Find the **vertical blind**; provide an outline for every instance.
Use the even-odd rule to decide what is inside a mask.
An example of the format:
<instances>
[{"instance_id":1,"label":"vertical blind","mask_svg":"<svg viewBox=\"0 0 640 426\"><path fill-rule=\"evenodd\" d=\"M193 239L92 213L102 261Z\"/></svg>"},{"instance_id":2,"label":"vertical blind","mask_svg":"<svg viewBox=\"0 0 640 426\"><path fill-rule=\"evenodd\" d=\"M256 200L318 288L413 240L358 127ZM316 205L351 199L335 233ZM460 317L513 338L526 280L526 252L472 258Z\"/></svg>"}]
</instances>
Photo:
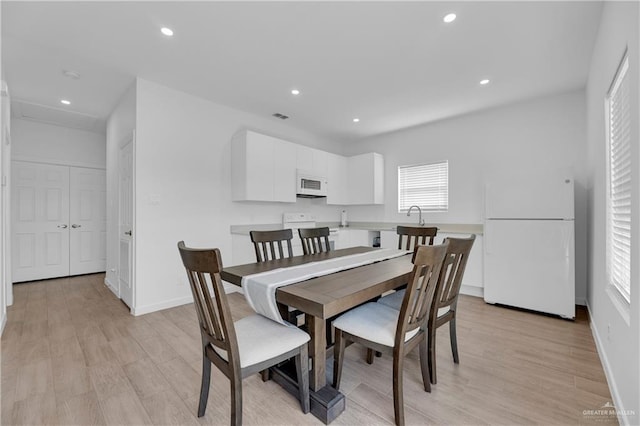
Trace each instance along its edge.
<instances>
[{"instance_id":1,"label":"vertical blind","mask_svg":"<svg viewBox=\"0 0 640 426\"><path fill-rule=\"evenodd\" d=\"M438 163L404 166L398 167L398 211L407 211L411 205L418 205L422 210L433 211L446 211L448 208L448 161Z\"/></svg>"},{"instance_id":2,"label":"vertical blind","mask_svg":"<svg viewBox=\"0 0 640 426\"><path fill-rule=\"evenodd\" d=\"M610 283L614 285L628 301L630 300L631 218L631 141L630 88L627 74L628 60L626 54L611 87L607 98L608 146L609 153L608 176L608 223L607 266Z\"/></svg>"}]
</instances>

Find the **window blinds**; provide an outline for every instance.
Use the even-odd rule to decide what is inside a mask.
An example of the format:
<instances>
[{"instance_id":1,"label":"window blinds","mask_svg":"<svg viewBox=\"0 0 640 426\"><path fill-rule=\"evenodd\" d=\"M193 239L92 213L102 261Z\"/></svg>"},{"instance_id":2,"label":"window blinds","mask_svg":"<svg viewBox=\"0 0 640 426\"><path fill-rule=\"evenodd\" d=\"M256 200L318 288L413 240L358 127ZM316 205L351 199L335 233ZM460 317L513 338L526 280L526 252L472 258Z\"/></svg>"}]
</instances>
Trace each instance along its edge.
<instances>
[{"instance_id":1,"label":"window blinds","mask_svg":"<svg viewBox=\"0 0 640 426\"><path fill-rule=\"evenodd\" d=\"M411 205L418 205L422 210L431 211L446 211L448 208L448 161L438 163L406 166L398 166L398 211L407 211Z\"/></svg>"},{"instance_id":2,"label":"window blinds","mask_svg":"<svg viewBox=\"0 0 640 426\"><path fill-rule=\"evenodd\" d=\"M631 144L630 87L627 75L628 59L626 55L615 78L608 96L608 107L609 165L608 233L608 240L607 249L609 281L617 288L628 301L630 300L631 218Z\"/></svg>"}]
</instances>

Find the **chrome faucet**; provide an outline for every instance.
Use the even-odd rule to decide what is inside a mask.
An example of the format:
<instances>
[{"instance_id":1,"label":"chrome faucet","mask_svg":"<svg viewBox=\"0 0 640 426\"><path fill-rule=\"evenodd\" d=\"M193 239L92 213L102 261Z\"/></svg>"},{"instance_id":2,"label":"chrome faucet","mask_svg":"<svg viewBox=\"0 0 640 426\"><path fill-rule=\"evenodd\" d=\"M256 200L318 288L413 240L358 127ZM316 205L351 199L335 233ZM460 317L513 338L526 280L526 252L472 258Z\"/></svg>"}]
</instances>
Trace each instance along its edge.
<instances>
[{"instance_id":1,"label":"chrome faucet","mask_svg":"<svg viewBox=\"0 0 640 426\"><path fill-rule=\"evenodd\" d=\"M418 209L419 213L419 224L420 226L424 226L425 224L424 220L422 218L422 214L421 209L420 207L416 205L412 205L407 212L407 216L410 216L410 214L412 210L414 207Z\"/></svg>"}]
</instances>

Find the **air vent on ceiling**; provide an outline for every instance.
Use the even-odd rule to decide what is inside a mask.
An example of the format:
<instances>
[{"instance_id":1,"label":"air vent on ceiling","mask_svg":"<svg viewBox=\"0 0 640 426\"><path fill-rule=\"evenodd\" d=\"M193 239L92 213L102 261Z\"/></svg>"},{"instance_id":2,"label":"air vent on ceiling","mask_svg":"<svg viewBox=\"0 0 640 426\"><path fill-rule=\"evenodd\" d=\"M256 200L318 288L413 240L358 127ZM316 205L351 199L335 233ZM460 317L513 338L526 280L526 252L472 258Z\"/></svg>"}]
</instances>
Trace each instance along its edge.
<instances>
[{"instance_id":1,"label":"air vent on ceiling","mask_svg":"<svg viewBox=\"0 0 640 426\"><path fill-rule=\"evenodd\" d=\"M274 113L273 116L280 119L285 120L289 118L290 117L279 113Z\"/></svg>"}]
</instances>

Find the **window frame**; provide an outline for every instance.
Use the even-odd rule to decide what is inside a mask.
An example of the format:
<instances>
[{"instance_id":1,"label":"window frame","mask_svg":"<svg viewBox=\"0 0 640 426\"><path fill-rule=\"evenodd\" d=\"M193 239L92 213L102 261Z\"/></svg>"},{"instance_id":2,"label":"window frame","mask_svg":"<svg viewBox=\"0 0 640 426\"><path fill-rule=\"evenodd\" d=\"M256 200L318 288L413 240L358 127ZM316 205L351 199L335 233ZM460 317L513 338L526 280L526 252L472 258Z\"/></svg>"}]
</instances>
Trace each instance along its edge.
<instances>
[{"instance_id":1,"label":"window frame","mask_svg":"<svg viewBox=\"0 0 640 426\"><path fill-rule=\"evenodd\" d=\"M606 172L605 176L606 182L605 186L606 196L606 242L605 263L607 284L619 301L629 307L631 294L631 261L632 257L631 234L632 220L631 201L629 201L629 229L627 238L629 242L629 256L627 266L628 270L622 272L627 274L625 283L620 282L614 268L613 257L618 253L614 253L613 218L613 180L612 159L613 139L611 123L612 107L612 101L623 83L630 84L628 79L629 61L628 52L625 50L605 97L605 125L606 147ZM630 152L629 157L628 173L632 176L633 172L633 158ZM633 197L633 187L629 188L629 197ZM629 139L629 151L632 144Z\"/></svg>"},{"instance_id":2,"label":"window frame","mask_svg":"<svg viewBox=\"0 0 640 426\"><path fill-rule=\"evenodd\" d=\"M444 160L442 161L404 165L397 166L397 186L398 184L397 205L398 213L406 213L409 209L410 205L402 209L403 188L406 187L401 180L401 169L421 167L436 166L440 167L444 165L446 169L446 193L445 206L441 207L424 205L421 203L417 204L423 212L447 212L449 209L449 160Z\"/></svg>"}]
</instances>

